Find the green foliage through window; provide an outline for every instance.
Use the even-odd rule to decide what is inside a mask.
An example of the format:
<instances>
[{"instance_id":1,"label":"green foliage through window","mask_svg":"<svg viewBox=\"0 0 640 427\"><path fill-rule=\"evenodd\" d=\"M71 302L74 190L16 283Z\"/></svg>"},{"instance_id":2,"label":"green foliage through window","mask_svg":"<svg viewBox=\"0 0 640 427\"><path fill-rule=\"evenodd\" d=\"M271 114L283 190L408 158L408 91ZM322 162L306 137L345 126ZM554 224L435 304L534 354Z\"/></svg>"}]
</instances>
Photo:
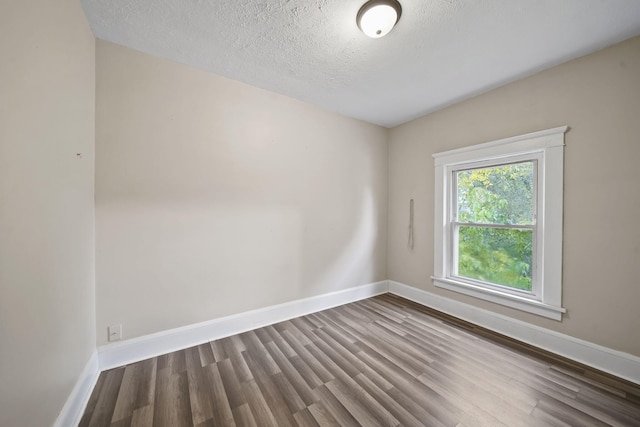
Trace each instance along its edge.
<instances>
[{"instance_id":1,"label":"green foliage through window","mask_svg":"<svg viewBox=\"0 0 640 427\"><path fill-rule=\"evenodd\" d=\"M524 162L456 172L458 245L458 275L509 287L531 291L532 285L533 232L534 214L534 161Z\"/></svg>"},{"instance_id":2,"label":"green foliage through window","mask_svg":"<svg viewBox=\"0 0 640 427\"><path fill-rule=\"evenodd\" d=\"M531 291L532 249L532 232L528 230L506 229L460 226L459 231L458 264L458 275L524 290Z\"/></svg>"}]
</instances>

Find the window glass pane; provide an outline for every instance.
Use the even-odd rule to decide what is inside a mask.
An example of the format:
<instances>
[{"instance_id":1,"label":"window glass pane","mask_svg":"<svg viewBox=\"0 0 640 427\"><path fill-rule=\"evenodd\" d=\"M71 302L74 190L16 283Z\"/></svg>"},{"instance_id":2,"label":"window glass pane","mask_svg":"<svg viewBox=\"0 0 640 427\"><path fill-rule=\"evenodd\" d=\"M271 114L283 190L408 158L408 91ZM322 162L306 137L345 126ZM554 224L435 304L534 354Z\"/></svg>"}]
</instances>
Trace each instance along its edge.
<instances>
[{"instance_id":1,"label":"window glass pane","mask_svg":"<svg viewBox=\"0 0 640 427\"><path fill-rule=\"evenodd\" d=\"M528 291L532 290L532 230L524 230L480 227L474 226L459 226L458 241L458 276L466 277Z\"/></svg>"},{"instance_id":2,"label":"window glass pane","mask_svg":"<svg viewBox=\"0 0 640 427\"><path fill-rule=\"evenodd\" d=\"M467 222L491 224L506 224L529 225L533 223L534 165L533 161L525 162L456 172L457 184L457 213L459 222Z\"/></svg>"}]
</instances>

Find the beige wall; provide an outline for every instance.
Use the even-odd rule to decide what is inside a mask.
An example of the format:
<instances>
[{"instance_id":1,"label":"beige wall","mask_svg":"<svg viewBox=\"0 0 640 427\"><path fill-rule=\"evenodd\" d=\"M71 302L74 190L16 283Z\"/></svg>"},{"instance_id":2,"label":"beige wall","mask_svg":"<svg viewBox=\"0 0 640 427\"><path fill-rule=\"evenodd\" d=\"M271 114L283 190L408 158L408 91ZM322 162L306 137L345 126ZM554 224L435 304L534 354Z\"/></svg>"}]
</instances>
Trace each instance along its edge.
<instances>
[{"instance_id":1,"label":"beige wall","mask_svg":"<svg viewBox=\"0 0 640 427\"><path fill-rule=\"evenodd\" d=\"M94 147L95 41L77 0L51 1L4 1L0 16L0 181L0 426L48 426L53 423L95 348L94 233Z\"/></svg>"},{"instance_id":2,"label":"beige wall","mask_svg":"<svg viewBox=\"0 0 640 427\"><path fill-rule=\"evenodd\" d=\"M97 325L98 345L106 342L108 324L122 324L124 337L129 338L386 279L387 129L330 113L298 101L99 40L97 45L96 188Z\"/></svg>"},{"instance_id":3,"label":"beige wall","mask_svg":"<svg viewBox=\"0 0 640 427\"><path fill-rule=\"evenodd\" d=\"M637 330L640 325L639 301L640 229L638 222L640 201L640 38L635 38L612 47L556 67L397 127L391 131L389 154L389 184L388 271L390 279L618 350L640 356L640 341ZM563 304L569 311L561 323L433 287L430 278L433 273L433 195L434 180L433 153L567 124L570 126L565 149ZM415 250L406 248L409 198L415 198Z\"/></svg>"}]
</instances>

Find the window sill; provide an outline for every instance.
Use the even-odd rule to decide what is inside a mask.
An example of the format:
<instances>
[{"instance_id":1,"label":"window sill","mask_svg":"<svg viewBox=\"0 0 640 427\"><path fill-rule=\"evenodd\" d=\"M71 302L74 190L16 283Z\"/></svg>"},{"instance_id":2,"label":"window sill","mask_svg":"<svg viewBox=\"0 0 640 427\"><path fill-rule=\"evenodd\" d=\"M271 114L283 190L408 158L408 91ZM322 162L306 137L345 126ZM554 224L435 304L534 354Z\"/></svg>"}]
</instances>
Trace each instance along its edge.
<instances>
[{"instance_id":1,"label":"window sill","mask_svg":"<svg viewBox=\"0 0 640 427\"><path fill-rule=\"evenodd\" d=\"M431 276L435 286L441 288L460 293L520 310L559 321L562 321L562 314L567 312L565 308L553 306L542 302L490 289L445 278Z\"/></svg>"}]
</instances>

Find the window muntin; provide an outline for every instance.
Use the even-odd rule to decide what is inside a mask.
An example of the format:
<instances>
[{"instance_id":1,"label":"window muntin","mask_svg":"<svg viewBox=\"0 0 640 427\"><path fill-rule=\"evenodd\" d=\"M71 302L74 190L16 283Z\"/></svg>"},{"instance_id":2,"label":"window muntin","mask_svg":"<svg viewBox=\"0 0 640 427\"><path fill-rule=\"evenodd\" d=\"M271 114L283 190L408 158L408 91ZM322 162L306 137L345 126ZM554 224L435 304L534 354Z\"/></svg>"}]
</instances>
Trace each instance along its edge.
<instances>
[{"instance_id":1,"label":"window muntin","mask_svg":"<svg viewBox=\"0 0 640 427\"><path fill-rule=\"evenodd\" d=\"M479 286L496 287L504 291L536 299L535 289L536 241L537 157L510 162L495 162L482 165L461 165L451 168L451 216L450 239L451 256L450 276L456 280L469 281Z\"/></svg>"}]
</instances>

